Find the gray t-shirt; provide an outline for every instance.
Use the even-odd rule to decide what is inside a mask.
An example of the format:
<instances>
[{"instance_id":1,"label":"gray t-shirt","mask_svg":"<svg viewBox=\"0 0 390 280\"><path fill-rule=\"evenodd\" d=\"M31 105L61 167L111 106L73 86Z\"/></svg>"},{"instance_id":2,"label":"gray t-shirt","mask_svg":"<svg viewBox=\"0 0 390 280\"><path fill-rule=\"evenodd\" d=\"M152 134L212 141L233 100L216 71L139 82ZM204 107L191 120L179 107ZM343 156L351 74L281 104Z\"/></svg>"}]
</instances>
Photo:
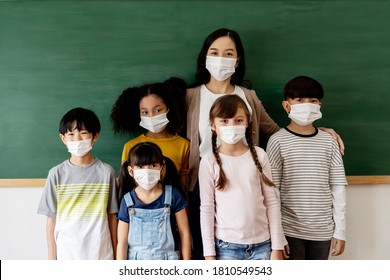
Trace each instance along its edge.
<instances>
[{"instance_id":1,"label":"gray t-shirt","mask_svg":"<svg viewBox=\"0 0 390 280\"><path fill-rule=\"evenodd\" d=\"M111 237L108 224L108 214L118 213L117 190L115 171L111 166L97 159L89 165L80 167L72 164L67 160L52 168L49 172L38 209L38 213L56 218L55 237L57 248L57 259L113 259L113 251L111 241Z\"/></svg>"}]
</instances>

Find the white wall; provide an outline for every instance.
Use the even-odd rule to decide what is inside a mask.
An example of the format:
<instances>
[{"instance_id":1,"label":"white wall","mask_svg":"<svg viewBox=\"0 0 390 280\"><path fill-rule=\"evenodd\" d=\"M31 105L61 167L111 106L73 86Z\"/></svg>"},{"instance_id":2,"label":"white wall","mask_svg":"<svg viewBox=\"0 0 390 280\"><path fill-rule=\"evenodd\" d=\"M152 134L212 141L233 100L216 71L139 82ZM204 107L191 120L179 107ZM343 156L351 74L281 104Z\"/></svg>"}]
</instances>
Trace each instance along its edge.
<instances>
[{"instance_id":1,"label":"white wall","mask_svg":"<svg viewBox=\"0 0 390 280\"><path fill-rule=\"evenodd\" d=\"M386 260L390 260L390 218L389 214L390 198L390 185L370 185L366 186L360 185L347 186L347 238L346 249L343 255L334 259Z\"/></svg>"},{"instance_id":2,"label":"white wall","mask_svg":"<svg viewBox=\"0 0 390 280\"><path fill-rule=\"evenodd\" d=\"M26 188L20 188L15 187L11 188L0 188L0 221L1 225L0 236L0 259L16 260L47 259L46 235L45 231L46 217L41 215L36 214L38 205L42 191L42 187L34 188L30 187Z\"/></svg>"},{"instance_id":3,"label":"white wall","mask_svg":"<svg viewBox=\"0 0 390 280\"><path fill-rule=\"evenodd\" d=\"M378 259L383 260L390 260L390 216L389 218L390 185L352 185L347 187L347 241L345 253L341 256L333 259L366 260ZM42 188L30 188L0 188L0 221L1 225L0 236L0 259L16 260L47 259L45 228L46 217L36 214L37 206L42 192Z\"/></svg>"}]
</instances>

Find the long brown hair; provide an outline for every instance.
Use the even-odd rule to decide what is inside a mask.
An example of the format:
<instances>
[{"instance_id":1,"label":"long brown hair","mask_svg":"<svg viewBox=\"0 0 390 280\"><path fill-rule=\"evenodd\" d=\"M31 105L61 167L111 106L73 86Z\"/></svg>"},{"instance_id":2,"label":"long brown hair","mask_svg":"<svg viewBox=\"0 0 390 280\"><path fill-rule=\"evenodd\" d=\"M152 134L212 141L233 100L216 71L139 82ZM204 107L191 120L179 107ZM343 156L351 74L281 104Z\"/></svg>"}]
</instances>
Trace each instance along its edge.
<instances>
[{"instance_id":1,"label":"long brown hair","mask_svg":"<svg viewBox=\"0 0 390 280\"><path fill-rule=\"evenodd\" d=\"M242 108L244 110L246 117L248 121L248 125L246 129L245 135L252 157L257 168L260 173L262 178L266 184L270 186L274 186L274 183L263 173L262 166L258 158L253 139L252 124L249 111L245 103L242 98L236 95L231 94L220 97L216 100L212 106L210 110L209 117L210 123L213 123L216 117L221 118L233 118L237 112L238 108ZM222 162L218 152L217 141L217 134L213 129L212 134L212 150L216 160L220 168L220 172L218 180L216 185L216 189L220 190L224 190L227 182L227 179L222 167Z\"/></svg>"}]
</instances>

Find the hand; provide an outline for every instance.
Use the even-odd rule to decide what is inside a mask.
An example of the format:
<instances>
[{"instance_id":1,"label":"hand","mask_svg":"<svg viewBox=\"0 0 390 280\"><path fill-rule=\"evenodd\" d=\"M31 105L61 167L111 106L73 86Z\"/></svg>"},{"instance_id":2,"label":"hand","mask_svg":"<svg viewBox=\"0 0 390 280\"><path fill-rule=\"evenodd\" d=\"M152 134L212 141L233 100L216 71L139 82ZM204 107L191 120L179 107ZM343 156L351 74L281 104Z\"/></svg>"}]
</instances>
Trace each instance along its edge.
<instances>
[{"instance_id":1,"label":"hand","mask_svg":"<svg viewBox=\"0 0 390 280\"><path fill-rule=\"evenodd\" d=\"M269 259L274 260L283 260L284 258L283 259L284 254L284 250L272 250L271 254L271 258Z\"/></svg>"},{"instance_id":2,"label":"hand","mask_svg":"<svg viewBox=\"0 0 390 280\"><path fill-rule=\"evenodd\" d=\"M290 254L290 249L288 244L287 243L284 247L283 256L284 259L288 259Z\"/></svg>"},{"instance_id":3,"label":"hand","mask_svg":"<svg viewBox=\"0 0 390 280\"><path fill-rule=\"evenodd\" d=\"M337 141L339 145L340 151L341 154L344 155L345 147L343 141L340 136L340 135L337 134L333 129L329 128L320 127L319 129L332 135L333 138Z\"/></svg>"},{"instance_id":4,"label":"hand","mask_svg":"<svg viewBox=\"0 0 390 280\"><path fill-rule=\"evenodd\" d=\"M205 256L205 260L216 260L216 257L214 256Z\"/></svg>"},{"instance_id":5,"label":"hand","mask_svg":"<svg viewBox=\"0 0 390 280\"><path fill-rule=\"evenodd\" d=\"M345 247L345 242L346 241L334 238L332 240L332 256L337 256L341 255L344 251Z\"/></svg>"}]
</instances>

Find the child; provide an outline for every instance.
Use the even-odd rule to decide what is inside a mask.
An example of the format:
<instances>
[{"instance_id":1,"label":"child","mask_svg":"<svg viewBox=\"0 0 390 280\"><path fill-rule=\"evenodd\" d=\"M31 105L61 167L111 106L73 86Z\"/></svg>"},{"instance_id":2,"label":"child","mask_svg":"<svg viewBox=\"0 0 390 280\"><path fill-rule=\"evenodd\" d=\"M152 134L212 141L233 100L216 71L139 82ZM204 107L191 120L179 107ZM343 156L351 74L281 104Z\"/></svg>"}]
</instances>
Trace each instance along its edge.
<instances>
[{"instance_id":1,"label":"child","mask_svg":"<svg viewBox=\"0 0 390 280\"><path fill-rule=\"evenodd\" d=\"M312 78L304 76L298 76L287 83L284 89L285 99L282 103L283 108L289 115L291 122L286 128L282 129L271 137L267 147L267 151L272 168L272 175L276 187L280 189L281 199L282 222L290 250L289 259L317 259L324 260L328 259L332 240L333 238L332 257L342 254L344 250L346 234L345 212L346 202L345 186L347 185L342 159L338 144L329 134L322 131L313 126L313 122L322 116L320 111L321 103L324 93L321 84Z\"/></svg>"},{"instance_id":2,"label":"child","mask_svg":"<svg viewBox=\"0 0 390 280\"><path fill-rule=\"evenodd\" d=\"M117 258L123 260L128 259L151 260L172 260L179 259L179 247L183 259L191 259L190 235L186 209L186 202L177 187L178 177L175 167L170 159L163 156L161 150L155 143L144 142L134 145L129 153L127 160L123 163L119 180L120 188L129 191L122 197L119 214ZM161 182L161 171L165 164L167 171L164 182ZM179 234L177 236L176 223ZM126 193L122 189L121 193Z\"/></svg>"},{"instance_id":3,"label":"child","mask_svg":"<svg viewBox=\"0 0 390 280\"><path fill-rule=\"evenodd\" d=\"M270 259L272 249L272 259L283 259L283 251L285 243L281 223L280 210L277 189L273 187L270 168L266 154L261 148L254 146L252 136L252 124L250 120L250 113L243 99L236 95L229 94L217 99L211 108L209 117L212 131L212 151L201 158L199 174L201 205L201 225L204 255L206 259ZM217 135L222 142L217 148ZM248 145L243 142L244 136Z\"/></svg>"},{"instance_id":4,"label":"child","mask_svg":"<svg viewBox=\"0 0 390 280\"><path fill-rule=\"evenodd\" d=\"M147 84L140 87L127 88L118 99L112 109L111 118L115 132L124 132L135 133L139 130L139 126L145 128L147 132L127 142L124 146L122 156L122 163L127 159L130 149L138 143L147 141L157 144L161 148L164 155L173 161L179 174L181 184L185 189L187 185L188 162L189 154L189 141L177 134L183 129L186 115L185 110L185 103L186 83L182 80L178 78L171 78L162 83Z\"/></svg>"},{"instance_id":5,"label":"child","mask_svg":"<svg viewBox=\"0 0 390 280\"><path fill-rule=\"evenodd\" d=\"M117 237L117 225L116 214L118 210L116 181L114 169L109 165L92 156L91 151L93 144L98 140L100 129L100 122L94 112L83 108L75 108L66 113L61 120L59 126L60 138L67 147L71 155L69 159L51 169L48 175L43 193L37 212L47 216L47 236L49 259L60 259L94 260L101 259L112 260L115 256Z\"/></svg>"}]
</instances>

